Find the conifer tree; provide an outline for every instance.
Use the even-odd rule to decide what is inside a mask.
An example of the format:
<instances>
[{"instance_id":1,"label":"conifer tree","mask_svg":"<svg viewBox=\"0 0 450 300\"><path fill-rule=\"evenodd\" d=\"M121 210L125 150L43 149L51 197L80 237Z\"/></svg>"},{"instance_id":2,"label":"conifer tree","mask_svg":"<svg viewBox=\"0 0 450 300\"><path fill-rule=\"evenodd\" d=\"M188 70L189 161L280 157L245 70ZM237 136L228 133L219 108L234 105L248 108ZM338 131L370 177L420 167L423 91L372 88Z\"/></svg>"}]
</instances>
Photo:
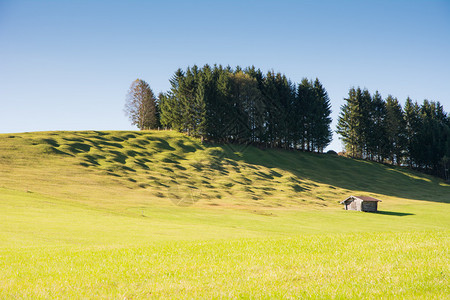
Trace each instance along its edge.
<instances>
[{"instance_id":1,"label":"conifer tree","mask_svg":"<svg viewBox=\"0 0 450 300\"><path fill-rule=\"evenodd\" d=\"M370 159L373 159L379 162L383 162L385 158L387 144L385 123L386 115L386 105L380 94L376 91L372 98L372 103L370 115L370 124L368 128L368 135L367 146L369 153Z\"/></svg>"},{"instance_id":2,"label":"conifer tree","mask_svg":"<svg viewBox=\"0 0 450 300\"><path fill-rule=\"evenodd\" d=\"M361 109L360 105L361 91L360 89L350 88L348 98L346 98L346 104L341 107L341 111L338 119L337 132L340 135L347 153L352 157L358 157L360 153L360 142L361 138L360 136L361 128L360 130L361 118Z\"/></svg>"},{"instance_id":3,"label":"conifer tree","mask_svg":"<svg viewBox=\"0 0 450 300\"><path fill-rule=\"evenodd\" d=\"M228 140L230 136L230 127L232 123L232 116L229 114L232 109L230 98L231 98L231 83L230 74L232 74L220 66L215 68L216 78L216 97L210 102L214 104L211 107L211 111L209 115L211 116L211 124L213 124L213 130L209 132L211 139L216 141L223 142Z\"/></svg>"},{"instance_id":4,"label":"conifer tree","mask_svg":"<svg viewBox=\"0 0 450 300\"><path fill-rule=\"evenodd\" d=\"M387 140L388 143L387 148L391 162L400 165L403 161L405 155L407 143L406 136L406 124L404 119L403 112L402 108L397 99L389 95L386 99L386 115L385 124Z\"/></svg>"},{"instance_id":5,"label":"conifer tree","mask_svg":"<svg viewBox=\"0 0 450 300\"><path fill-rule=\"evenodd\" d=\"M417 167L420 148L420 145L418 139L418 133L420 129L421 125L420 113L420 109L416 101L413 103L411 99L408 97L405 104L405 113L404 115L406 127L406 136L407 138L406 153L408 165L411 167Z\"/></svg>"},{"instance_id":6,"label":"conifer tree","mask_svg":"<svg viewBox=\"0 0 450 300\"><path fill-rule=\"evenodd\" d=\"M170 90L165 94L161 93L159 96L160 108L160 114L161 122L162 126L176 130L181 131L183 130L182 117L183 113L183 109L181 101L181 96L179 90L182 83L184 79L184 72L180 69L178 69L173 76L169 81L171 86Z\"/></svg>"},{"instance_id":7,"label":"conifer tree","mask_svg":"<svg viewBox=\"0 0 450 300\"><path fill-rule=\"evenodd\" d=\"M331 142L332 138L332 132L330 126L332 120L330 116L331 114L331 106L329 98L327 93L324 87L320 82L318 78L314 82L315 101L316 113L315 112L316 120L314 126L315 130L314 131L316 149L320 152L323 152L324 148Z\"/></svg>"},{"instance_id":8,"label":"conifer tree","mask_svg":"<svg viewBox=\"0 0 450 300\"><path fill-rule=\"evenodd\" d=\"M312 110L311 108L312 96L312 89L310 81L308 79L304 78L298 86L297 90L295 112L296 110L296 129L297 135L296 139L299 140L298 142L300 145L301 150L306 151L308 148L307 144L309 144L309 136L308 132L310 127Z\"/></svg>"},{"instance_id":9,"label":"conifer tree","mask_svg":"<svg viewBox=\"0 0 450 300\"><path fill-rule=\"evenodd\" d=\"M262 92L264 97L264 104L267 109L265 118L266 134L265 138L266 142L269 147L275 147L277 138L276 134L278 125L278 121L277 118L280 114L280 108L277 101L277 95L274 72L268 72L264 79L263 88Z\"/></svg>"}]
</instances>

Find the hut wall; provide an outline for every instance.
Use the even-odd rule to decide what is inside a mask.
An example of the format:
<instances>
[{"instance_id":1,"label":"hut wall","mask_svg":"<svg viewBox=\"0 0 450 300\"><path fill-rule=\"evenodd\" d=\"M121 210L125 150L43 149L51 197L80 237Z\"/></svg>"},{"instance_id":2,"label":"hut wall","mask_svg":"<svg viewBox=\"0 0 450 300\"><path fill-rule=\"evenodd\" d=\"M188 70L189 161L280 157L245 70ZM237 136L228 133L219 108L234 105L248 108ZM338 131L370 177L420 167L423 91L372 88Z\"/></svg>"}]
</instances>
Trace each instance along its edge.
<instances>
[{"instance_id":1,"label":"hut wall","mask_svg":"<svg viewBox=\"0 0 450 300\"><path fill-rule=\"evenodd\" d=\"M362 204L362 211L371 212L376 212L377 210L377 202L375 201L363 201Z\"/></svg>"},{"instance_id":2,"label":"hut wall","mask_svg":"<svg viewBox=\"0 0 450 300\"><path fill-rule=\"evenodd\" d=\"M362 200L356 199L354 201L356 204L356 210L358 211L362 211L362 203L364 202L360 201Z\"/></svg>"},{"instance_id":3,"label":"hut wall","mask_svg":"<svg viewBox=\"0 0 450 300\"><path fill-rule=\"evenodd\" d=\"M358 201L358 199L350 199L345 202L345 208L346 210L350 210L361 211L361 201Z\"/></svg>"},{"instance_id":4,"label":"hut wall","mask_svg":"<svg viewBox=\"0 0 450 300\"><path fill-rule=\"evenodd\" d=\"M349 210L357 210L357 205L355 201L356 200L350 200L349 203Z\"/></svg>"}]
</instances>

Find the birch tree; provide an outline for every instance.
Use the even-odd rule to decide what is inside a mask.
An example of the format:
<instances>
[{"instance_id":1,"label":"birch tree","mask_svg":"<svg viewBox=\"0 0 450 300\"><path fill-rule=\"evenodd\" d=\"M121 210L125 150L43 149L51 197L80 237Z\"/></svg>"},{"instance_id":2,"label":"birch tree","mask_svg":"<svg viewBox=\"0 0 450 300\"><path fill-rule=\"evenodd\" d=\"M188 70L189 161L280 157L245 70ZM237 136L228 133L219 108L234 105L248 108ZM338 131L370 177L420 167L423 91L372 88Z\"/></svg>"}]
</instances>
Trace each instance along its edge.
<instances>
[{"instance_id":1,"label":"birch tree","mask_svg":"<svg viewBox=\"0 0 450 300\"><path fill-rule=\"evenodd\" d=\"M129 118L132 124L137 126L141 130L154 129L158 127L157 111L156 104L156 100L154 95L148 83L140 79L136 79L131 85L126 97L125 110L124 108L125 113Z\"/></svg>"}]
</instances>

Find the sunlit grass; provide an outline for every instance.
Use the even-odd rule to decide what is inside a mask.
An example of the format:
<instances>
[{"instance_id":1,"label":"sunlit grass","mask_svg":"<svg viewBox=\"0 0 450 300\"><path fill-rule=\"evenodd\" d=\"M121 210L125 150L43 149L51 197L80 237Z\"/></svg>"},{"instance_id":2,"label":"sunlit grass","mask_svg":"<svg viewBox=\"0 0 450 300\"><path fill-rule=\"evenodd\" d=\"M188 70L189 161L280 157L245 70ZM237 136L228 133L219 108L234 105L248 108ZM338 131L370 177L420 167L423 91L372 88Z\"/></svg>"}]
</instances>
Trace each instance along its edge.
<instances>
[{"instance_id":1,"label":"sunlit grass","mask_svg":"<svg viewBox=\"0 0 450 300\"><path fill-rule=\"evenodd\" d=\"M371 162L365 162L334 156L278 150L263 150L253 147L248 147L240 153L232 152L238 148L201 144L199 140L169 131L133 132L44 132L0 135L0 165L1 187L22 191L30 191L54 197L60 197L88 205L116 210L122 210L131 206L178 203L184 205L204 206L278 208L340 208L339 201L351 194L359 193L383 199L387 198L448 201L449 188L436 179L416 172L395 169ZM186 194L195 196L186 199ZM388 201L383 206L390 206Z\"/></svg>"},{"instance_id":2,"label":"sunlit grass","mask_svg":"<svg viewBox=\"0 0 450 300\"><path fill-rule=\"evenodd\" d=\"M450 295L448 253L449 239L448 232L426 231L411 233L311 235L298 237L227 240L155 242L147 245L126 247L31 248L1 251L2 259L0 277L2 298L146 298L150 297L173 298L379 298L423 298L444 299Z\"/></svg>"},{"instance_id":3,"label":"sunlit grass","mask_svg":"<svg viewBox=\"0 0 450 300\"><path fill-rule=\"evenodd\" d=\"M449 294L449 271L450 186L435 178L408 170L334 156L278 150L262 150L251 146L235 154L236 147L203 144L198 140L171 131L133 132L91 132L47 132L0 135L0 298L26 298L30 299L73 298L302 298L339 299L356 298L445 299ZM368 195L382 199L379 213L346 212L338 202L349 195Z\"/></svg>"}]
</instances>

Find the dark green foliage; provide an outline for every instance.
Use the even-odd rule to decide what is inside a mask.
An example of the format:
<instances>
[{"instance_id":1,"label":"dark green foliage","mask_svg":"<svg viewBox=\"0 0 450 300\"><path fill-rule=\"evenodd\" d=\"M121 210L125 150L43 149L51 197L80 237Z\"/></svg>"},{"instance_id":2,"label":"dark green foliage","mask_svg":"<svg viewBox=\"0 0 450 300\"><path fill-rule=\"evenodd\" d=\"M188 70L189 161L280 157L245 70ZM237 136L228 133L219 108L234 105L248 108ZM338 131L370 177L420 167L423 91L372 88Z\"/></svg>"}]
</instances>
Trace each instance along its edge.
<instances>
[{"instance_id":1,"label":"dark green foliage","mask_svg":"<svg viewBox=\"0 0 450 300\"><path fill-rule=\"evenodd\" d=\"M245 69L238 67L234 70L230 67L217 66L211 67L207 65L200 69L196 66L189 68L184 72L180 69L176 71L170 82L172 87L167 93L161 94L159 98L161 122L163 126L216 142L224 142L242 144L250 143L266 147L290 148L321 152L331 141L330 117L331 111L330 101L326 91L318 79L313 82L305 79L297 87L281 73L269 72L264 76L262 72L253 66Z\"/></svg>"},{"instance_id":2,"label":"dark green foliage","mask_svg":"<svg viewBox=\"0 0 450 300\"><path fill-rule=\"evenodd\" d=\"M361 111L361 90L358 88L356 91L354 88L350 88L348 98L344 99L348 102L343 106L341 107L341 111L338 120L337 133L340 134L345 146L345 150L350 156L355 157L359 157L362 155L361 142L362 138L361 125L362 120Z\"/></svg>"},{"instance_id":3,"label":"dark green foliage","mask_svg":"<svg viewBox=\"0 0 450 300\"><path fill-rule=\"evenodd\" d=\"M330 125L332 121L331 116L331 106L329 98L327 93L325 89L317 78L314 83L315 101L314 105L315 109L315 113L313 115L315 119L314 134L314 146L321 152L323 152L323 149L331 142L332 138L332 133L330 129Z\"/></svg>"},{"instance_id":4,"label":"dark green foliage","mask_svg":"<svg viewBox=\"0 0 450 300\"><path fill-rule=\"evenodd\" d=\"M408 97L405 104L405 119L406 123L407 145L406 147L408 160L407 161L409 166L412 167L416 165L417 159L421 150L418 137L419 130L421 129L421 124L420 109L416 101L414 104L411 99Z\"/></svg>"},{"instance_id":5,"label":"dark green foliage","mask_svg":"<svg viewBox=\"0 0 450 300\"><path fill-rule=\"evenodd\" d=\"M404 118L404 114L402 108L397 99L389 95L386 99L386 111L385 126L386 140L387 138L386 153L389 157L389 161L394 164L401 165L404 161L404 157L406 153L406 147L407 143L406 136L406 123Z\"/></svg>"},{"instance_id":6,"label":"dark green foliage","mask_svg":"<svg viewBox=\"0 0 450 300\"><path fill-rule=\"evenodd\" d=\"M412 158L413 165L419 168L432 171L448 179L448 172L449 164L448 159L450 156L450 123L449 116L444 112L442 107L439 102L430 102L425 99L419 111L420 122L420 126L417 133L414 148L419 149Z\"/></svg>"},{"instance_id":7,"label":"dark green foliage","mask_svg":"<svg viewBox=\"0 0 450 300\"><path fill-rule=\"evenodd\" d=\"M179 93L180 86L183 82L184 74L182 70L178 69L170 80L171 87L170 91L165 94L161 93L159 96L160 110L160 121L162 126L175 129L176 130L181 130L182 122L182 114L183 110L181 100Z\"/></svg>"},{"instance_id":8,"label":"dark green foliage","mask_svg":"<svg viewBox=\"0 0 450 300\"><path fill-rule=\"evenodd\" d=\"M409 98L407 99L403 110L397 99L389 95L384 102L378 92L371 96L367 90L350 88L347 103L342 107L338 122L337 132L341 135L346 151L350 156L399 165L404 165L449 179L448 170L450 166L450 118L439 102L431 102L425 99L421 107Z\"/></svg>"},{"instance_id":9,"label":"dark green foliage","mask_svg":"<svg viewBox=\"0 0 450 300\"><path fill-rule=\"evenodd\" d=\"M377 90L372 98L372 100L369 115L369 120L367 136L367 148L370 159L380 162L383 162L387 155L388 140L387 139L385 123L386 117L386 104Z\"/></svg>"}]
</instances>

